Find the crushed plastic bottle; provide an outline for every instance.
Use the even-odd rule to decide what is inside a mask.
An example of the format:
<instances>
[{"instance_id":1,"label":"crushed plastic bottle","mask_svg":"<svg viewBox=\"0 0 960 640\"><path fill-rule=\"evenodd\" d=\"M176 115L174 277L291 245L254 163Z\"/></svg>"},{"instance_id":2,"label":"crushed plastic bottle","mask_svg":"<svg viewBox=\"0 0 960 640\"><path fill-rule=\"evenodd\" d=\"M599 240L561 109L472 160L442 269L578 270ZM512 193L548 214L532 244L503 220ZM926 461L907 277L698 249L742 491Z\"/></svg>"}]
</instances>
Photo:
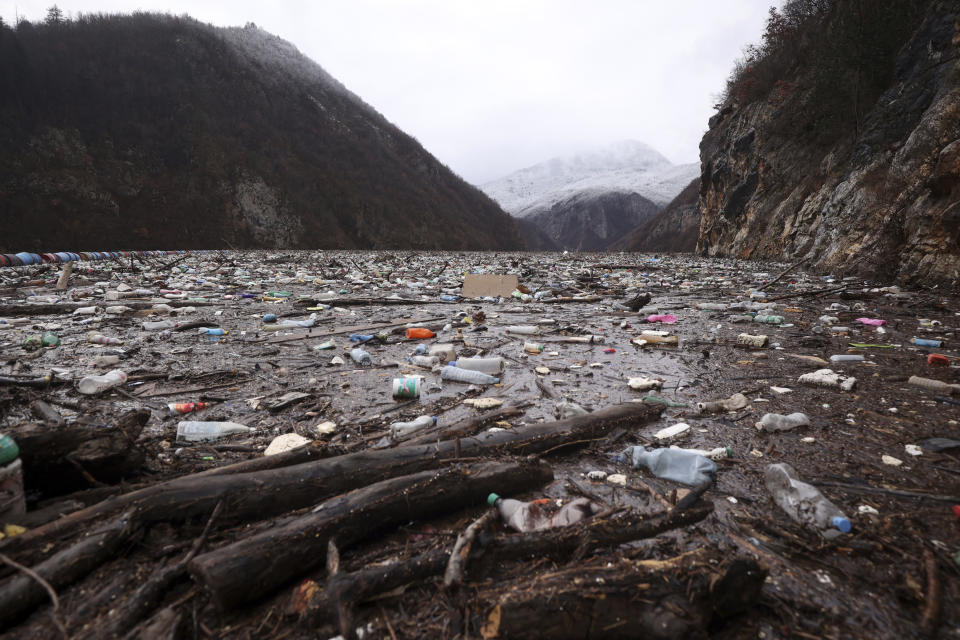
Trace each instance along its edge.
<instances>
[{"instance_id":1,"label":"crushed plastic bottle","mask_svg":"<svg viewBox=\"0 0 960 640\"><path fill-rule=\"evenodd\" d=\"M407 359L409 363L415 366L426 369L432 369L440 364L440 358L436 356L415 355Z\"/></svg>"},{"instance_id":2,"label":"crushed plastic bottle","mask_svg":"<svg viewBox=\"0 0 960 640\"><path fill-rule=\"evenodd\" d=\"M837 388L846 391L851 391L856 384L856 378L844 376L835 372L830 369L821 369L810 373L801 375L797 380L801 383L817 386Z\"/></svg>"},{"instance_id":3,"label":"crushed plastic bottle","mask_svg":"<svg viewBox=\"0 0 960 640\"><path fill-rule=\"evenodd\" d=\"M746 407L749 403L749 399L744 395L740 393L736 393L726 399L715 401L701 402L697 403L697 408L700 414L709 413L717 413L729 411L735 411Z\"/></svg>"},{"instance_id":4,"label":"crushed plastic bottle","mask_svg":"<svg viewBox=\"0 0 960 640\"><path fill-rule=\"evenodd\" d=\"M649 469L655 476L688 485L695 486L715 479L717 467L714 462L697 453L682 449L665 448L648 450L641 446L630 446L613 458L619 462L629 462L636 468L643 466Z\"/></svg>"},{"instance_id":5,"label":"crushed plastic bottle","mask_svg":"<svg viewBox=\"0 0 960 640\"><path fill-rule=\"evenodd\" d=\"M745 333L741 333L737 337L736 341L738 345L756 348L761 348L767 346L769 340L767 335L753 335Z\"/></svg>"},{"instance_id":6,"label":"crushed plastic bottle","mask_svg":"<svg viewBox=\"0 0 960 640\"><path fill-rule=\"evenodd\" d=\"M554 413L560 420L587 415L590 413L578 404L567 400L562 400L556 404Z\"/></svg>"},{"instance_id":7,"label":"crushed plastic bottle","mask_svg":"<svg viewBox=\"0 0 960 640\"><path fill-rule=\"evenodd\" d=\"M497 508L504 523L513 530L520 532L528 532L573 524L581 521L595 512L594 504L585 498L578 498L567 503L555 513L551 514L545 507L551 501L546 499L529 502L502 498L498 494L493 493L488 496L488 504Z\"/></svg>"},{"instance_id":8,"label":"crushed plastic bottle","mask_svg":"<svg viewBox=\"0 0 960 640\"><path fill-rule=\"evenodd\" d=\"M448 364L441 369L441 379L448 380L472 384L497 384L500 379L478 371L463 369Z\"/></svg>"},{"instance_id":9,"label":"crushed plastic bottle","mask_svg":"<svg viewBox=\"0 0 960 640\"><path fill-rule=\"evenodd\" d=\"M234 422L224 421L182 421L178 424L177 433L177 439L188 441L200 441L215 440L225 436L251 432L252 428Z\"/></svg>"},{"instance_id":10,"label":"crushed plastic bottle","mask_svg":"<svg viewBox=\"0 0 960 640\"><path fill-rule=\"evenodd\" d=\"M169 415L184 415L192 412L201 410L209 407L209 403L203 402L192 402L188 403L171 403L167 404Z\"/></svg>"},{"instance_id":11,"label":"crushed plastic bottle","mask_svg":"<svg viewBox=\"0 0 960 640\"><path fill-rule=\"evenodd\" d=\"M774 315L761 315L757 314L759 315L754 316L753 321L755 322L771 324L781 324L785 322L784 316Z\"/></svg>"},{"instance_id":12,"label":"crushed plastic bottle","mask_svg":"<svg viewBox=\"0 0 960 640\"><path fill-rule=\"evenodd\" d=\"M851 525L849 520L838 507L831 502L815 487L800 480L793 467L785 463L768 465L765 475L766 486L778 506L794 521L817 528L828 538L851 531Z\"/></svg>"},{"instance_id":13,"label":"crushed plastic bottle","mask_svg":"<svg viewBox=\"0 0 960 640\"><path fill-rule=\"evenodd\" d=\"M117 369L109 372L103 375L97 375L87 376L81 379L78 384L78 391L83 394L88 395L95 395L114 387L118 386L126 382L128 376L124 371Z\"/></svg>"},{"instance_id":14,"label":"crushed plastic bottle","mask_svg":"<svg viewBox=\"0 0 960 640\"><path fill-rule=\"evenodd\" d=\"M796 412L788 415L772 413L767 413L755 425L758 430L765 431L785 431L794 429L801 426L806 426L810 424L809 416L801 412Z\"/></svg>"}]
</instances>

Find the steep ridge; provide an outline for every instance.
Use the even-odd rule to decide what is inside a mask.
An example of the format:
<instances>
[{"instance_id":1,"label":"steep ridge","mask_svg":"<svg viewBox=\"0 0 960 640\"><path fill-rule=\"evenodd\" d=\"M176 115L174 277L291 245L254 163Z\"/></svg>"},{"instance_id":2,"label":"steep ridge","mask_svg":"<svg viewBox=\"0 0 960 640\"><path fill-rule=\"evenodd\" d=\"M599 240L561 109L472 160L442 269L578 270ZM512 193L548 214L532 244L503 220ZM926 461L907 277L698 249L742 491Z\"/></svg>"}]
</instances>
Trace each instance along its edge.
<instances>
[{"instance_id":1,"label":"steep ridge","mask_svg":"<svg viewBox=\"0 0 960 640\"><path fill-rule=\"evenodd\" d=\"M726 96L701 143L702 183L699 200L702 216L698 248L704 255L791 259L808 256L815 267L838 272L929 282L960 279L960 10L956 2L924 0L908 3L877 3L861 14L853 3L842 0L790 0L779 13L772 13L763 44L750 51L729 82Z\"/></svg>"},{"instance_id":2,"label":"steep ridge","mask_svg":"<svg viewBox=\"0 0 960 640\"><path fill-rule=\"evenodd\" d=\"M508 249L522 246L513 220L482 192L462 180L292 45L255 27L220 29L185 18L137 13L131 16L86 15L75 21L0 28L0 246L9 250L226 247Z\"/></svg>"},{"instance_id":3,"label":"steep ridge","mask_svg":"<svg viewBox=\"0 0 960 640\"><path fill-rule=\"evenodd\" d=\"M531 224L554 243L557 248L584 251L594 251L603 250L638 226L656 215L661 210L659 206L638 193L597 189L593 189L576 193L547 207L539 207L518 219L526 223Z\"/></svg>"},{"instance_id":4,"label":"steep ridge","mask_svg":"<svg viewBox=\"0 0 960 640\"><path fill-rule=\"evenodd\" d=\"M697 178L690 183L676 198L650 220L640 225L626 236L609 247L612 250L646 252L693 252L696 248L700 225L700 214L698 206L698 199L701 181Z\"/></svg>"}]
</instances>

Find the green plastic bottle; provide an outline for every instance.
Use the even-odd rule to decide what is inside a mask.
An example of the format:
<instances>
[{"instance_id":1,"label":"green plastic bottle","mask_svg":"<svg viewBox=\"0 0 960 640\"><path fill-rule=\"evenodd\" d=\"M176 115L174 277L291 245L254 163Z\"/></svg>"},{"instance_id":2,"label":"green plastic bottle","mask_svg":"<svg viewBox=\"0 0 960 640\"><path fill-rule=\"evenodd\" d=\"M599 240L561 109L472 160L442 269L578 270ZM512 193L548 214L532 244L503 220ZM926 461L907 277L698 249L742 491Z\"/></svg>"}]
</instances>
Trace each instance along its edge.
<instances>
[{"instance_id":1,"label":"green plastic bottle","mask_svg":"<svg viewBox=\"0 0 960 640\"><path fill-rule=\"evenodd\" d=\"M56 347L60 345L61 341L59 337L55 333L47 331L43 333L42 338L42 345L46 347Z\"/></svg>"},{"instance_id":2,"label":"green plastic bottle","mask_svg":"<svg viewBox=\"0 0 960 640\"><path fill-rule=\"evenodd\" d=\"M15 441L8 435L4 434L0 434L0 465L5 465L17 459L19 452L19 448Z\"/></svg>"}]
</instances>

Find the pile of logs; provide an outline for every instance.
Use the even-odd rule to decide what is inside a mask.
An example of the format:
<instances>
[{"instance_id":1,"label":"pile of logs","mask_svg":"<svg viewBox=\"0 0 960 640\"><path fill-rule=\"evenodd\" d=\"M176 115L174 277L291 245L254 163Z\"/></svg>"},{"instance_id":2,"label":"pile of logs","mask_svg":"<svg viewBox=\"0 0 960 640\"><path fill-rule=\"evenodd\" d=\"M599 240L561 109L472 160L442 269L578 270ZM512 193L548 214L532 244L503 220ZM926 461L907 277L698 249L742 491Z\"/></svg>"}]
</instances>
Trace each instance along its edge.
<instances>
[{"instance_id":1,"label":"pile of logs","mask_svg":"<svg viewBox=\"0 0 960 640\"><path fill-rule=\"evenodd\" d=\"M492 532L497 513L486 507L450 548L442 545L354 571L340 571L340 551L368 545L409 522L476 512L490 492L518 495L541 488L554 478L548 460L658 418L661 407L629 403L566 420L425 443L335 455L318 443L268 458L260 458L119 493L1 542L0 630L35 630L41 625L59 626L62 634L80 637L177 637L184 627L185 601L171 598L174 585L193 584L188 594L208 603L223 618L273 597L296 601L286 611L308 627L337 626L346 637L353 637L359 606L367 599L412 582L430 581L465 613L460 623L486 637L682 637L702 635L715 617L740 613L755 600L766 573L754 561L723 557L708 546L665 560L634 560L614 555L616 562L590 563L588 558L613 552L621 545L699 522L711 514L714 506L697 493L664 512L648 516L614 506L571 526L526 533ZM103 573L96 571L132 553L154 526L195 524L185 555L153 569L131 590L83 603L73 598L66 625L59 601ZM553 571L513 572L510 580L496 580L504 563L524 563L531 558L551 560ZM140 419L132 414L111 435L118 448ZM41 463L29 444L24 449L24 465ZM50 444L51 457L58 458L57 445ZM16 439L29 443L26 430ZM313 588L296 585L306 578ZM86 593L99 591L87 584Z\"/></svg>"}]
</instances>

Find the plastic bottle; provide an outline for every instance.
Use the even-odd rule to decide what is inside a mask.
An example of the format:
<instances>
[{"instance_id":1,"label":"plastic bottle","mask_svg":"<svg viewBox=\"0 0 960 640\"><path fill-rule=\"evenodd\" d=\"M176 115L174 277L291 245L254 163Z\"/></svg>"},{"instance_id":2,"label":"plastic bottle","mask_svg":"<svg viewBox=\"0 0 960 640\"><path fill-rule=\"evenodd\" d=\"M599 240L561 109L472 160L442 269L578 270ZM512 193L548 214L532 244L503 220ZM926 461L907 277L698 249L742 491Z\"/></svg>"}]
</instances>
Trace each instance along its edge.
<instances>
[{"instance_id":1,"label":"plastic bottle","mask_svg":"<svg viewBox=\"0 0 960 640\"><path fill-rule=\"evenodd\" d=\"M536 343L530 342L525 342L523 346L523 350L527 353L534 354L539 354L543 352L545 347L543 344Z\"/></svg>"},{"instance_id":2,"label":"plastic bottle","mask_svg":"<svg viewBox=\"0 0 960 640\"><path fill-rule=\"evenodd\" d=\"M865 361L865 357L863 355L853 354L836 354L830 356L830 362L861 362Z\"/></svg>"},{"instance_id":3,"label":"plastic bottle","mask_svg":"<svg viewBox=\"0 0 960 640\"><path fill-rule=\"evenodd\" d=\"M701 414L706 413L715 413L738 410L746 407L749 401L743 394L737 393L724 400L704 402L697 403L698 410Z\"/></svg>"},{"instance_id":4,"label":"plastic bottle","mask_svg":"<svg viewBox=\"0 0 960 640\"><path fill-rule=\"evenodd\" d=\"M95 344L108 345L123 345L123 340L118 338L106 336L96 333L92 333L87 335L87 342Z\"/></svg>"},{"instance_id":5,"label":"plastic bottle","mask_svg":"<svg viewBox=\"0 0 960 640\"><path fill-rule=\"evenodd\" d=\"M647 344L653 344L676 345L678 344L678 336L660 336L643 334L643 335L632 339L631 342L640 346Z\"/></svg>"},{"instance_id":6,"label":"plastic bottle","mask_svg":"<svg viewBox=\"0 0 960 640\"><path fill-rule=\"evenodd\" d=\"M717 447L710 450L683 448L672 444L669 448L683 450L697 454L712 460L717 460L732 457L733 455L733 451L731 447Z\"/></svg>"},{"instance_id":7,"label":"plastic bottle","mask_svg":"<svg viewBox=\"0 0 960 640\"><path fill-rule=\"evenodd\" d=\"M44 347L55 347L60 345L61 341L59 336L52 332L48 331L43 333L41 338L41 342Z\"/></svg>"},{"instance_id":8,"label":"plastic bottle","mask_svg":"<svg viewBox=\"0 0 960 640\"><path fill-rule=\"evenodd\" d=\"M194 411L198 411L209 407L209 404L204 402L192 402L188 403L171 403L167 404L169 415L183 415Z\"/></svg>"},{"instance_id":9,"label":"plastic bottle","mask_svg":"<svg viewBox=\"0 0 960 640\"><path fill-rule=\"evenodd\" d=\"M717 466L714 462L701 455L687 450L666 448L647 450L641 446L630 446L614 458L620 462L629 462L636 468L643 466L647 467L655 476L693 486L715 479Z\"/></svg>"},{"instance_id":10,"label":"plastic bottle","mask_svg":"<svg viewBox=\"0 0 960 640\"><path fill-rule=\"evenodd\" d=\"M753 319L754 322L757 322L771 324L782 324L785 320L784 316L772 315L756 315Z\"/></svg>"},{"instance_id":11,"label":"plastic bottle","mask_svg":"<svg viewBox=\"0 0 960 640\"><path fill-rule=\"evenodd\" d=\"M737 336L737 344L743 346L759 348L767 346L769 340L767 335L753 335L745 333L742 333Z\"/></svg>"},{"instance_id":12,"label":"plastic bottle","mask_svg":"<svg viewBox=\"0 0 960 640\"><path fill-rule=\"evenodd\" d=\"M758 430L765 431L787 431L802 426L806 426L810 424L810 420L806 414L800 412L797 412L787 415L772 413L767 413L755 425Z\"/></svg>"},{"instance_id":13,"label":"plastic bottle","mask_svg":"<svg viewBox=\"0 0 960 640\"><path fill-rule=\"evenodd\" d=\"M497 357L491 358L461 358L456 360L453 364L457 367L463 369L483 372L489 375L499 374L503 370L504 364L503 358Z\"/></svg>"},{"instance_id":14,"label":"plastic bottle","mask_svg":"<svg viewBox=\"0 0 960 640\"><path fill-rule=\"evenodd\" d=\"M506 333L521 335L535 335L540 333L539 327L532 325L516 325L506 327Z\"/></svg>"},{"instance_id":15,"label":"plastic bottle","mask_svg":"<svg viewBox=\"0 0 960 640\"><path fill-rule=\"evenodd\" d=\"M373 363L370 353L360 348L355 348L350 351L350 357L356 362L362 366L371 366Z\"/></svg>"},{"instance_id":16,"label":"plastic bottle","mask_svg":"<svg viewBox=\"0 0 960 640\"><path fill-rule=\"evenodd\" d=\"M276 314L272 313L266 313L262 318L263 323L276 323L278 318Z\"/></svg>"},{"instance_id":17,"label":"plastic bottle","mask_svg":"<svg viewBox=\"0 0 960 640\"><path fill-rule=\"evenodd\" d=\"M673 324L677 322L677 316L672 314L653 314L646 317L646 322L651 323L656 323Z\"/></svg>"},{"instance_id":18,"label":"plastic bottle","mask_svg":"<svg viewBox=\"0 0 960 640\"><path fill-rule=\"evenodd\" d=\"M316 324L317 315L313 312L307 319L301 320L284 320L277 323L277 326L287 328L311 328Z\"/></svg>"},{"instance_id":19,"label":"plastic bottle","mask_svg":"<svg viewBox=\"0 0 960 640\"><path fill-rule=\"evenodd\" d=\"M207 327L202 327L198 329L198 333L202 335L217 336L222 336L227 335L229 331L221 328Z\"/></svg>"},{"instance_id":20,"label":"plastic bottle","mask_svg":"<svg viewBox=\"0 0 960 640\"><path fill-rule=\"evenodd\" d=\"M722 303L698 303L695 307L699 310L717 311L721 311L729 309L730 305Z\"/></svg>"},{"instance_id":21,"label":"plastic bottle","mask_svg":"<svg viewBox=\"0 0 960 640\"><path fill-rule=\"evenodd\" d=\"M456 360L456 352L453 344L445 343L432 345L426 355L439 357L441 362L451 362Z\"/></svg>"},{"instance_id":22,"label":"plastic bottle","mask_svg":"<svg viewBox=\"0 0 960 640\"><path fill-rule=\"evenodd\" d=\"M911 341L914 345L939 348L943 346L943 341L939 340L917 338L913 338Z\"/></svg>"},{"instance_id":23,"label":"plastic bottle","mask_svg":"<svg viewBox=\"0 0 960 640\"><path fill-rule=\"evenodd\" d=\"M373 339L375 335L369 334L349 334L348 339L350 342L357 343L364 343L369 341Z\"/></svg>"},{"instance_id":24,"label":"plastic bottle","mask_svg":"<svg viewBox=\"0 0 960 640\"><path fill-rule=\"evenodd\" d=\"M401 440L420 430L438 423L436 417L427 415L423 415L412 421L401 421L395 422L390 425L390 436L392 440L397 441Z\"/></svg>"},{"instance_id":25,"label":"plastic bottle","mask_svg":"<svg viewBox=\"0 0 960 640\"><path fill-rule=\"evenodd\" d=\"M19 447L13 438L6 434L0 434L0 465L5 465L17 459L19 455Z\"/></svg>"},{"instance_id":26,"label":"plastic bottle","mask_svg":"<svg viewBox=\"0 0 960 640\"><path fill-rule=\"evenodd\" d=\"M566 503L559 511L551 515L545 507L551 501L546 499L529 502L503 498L492 492L488 497L488 504L496 508L505 524L512 529L519 532L528 532L577 523L593 513L593 505L587 498L579 498Z\"/></svg>"},{"instance_id":27,"label":"plastic bottle","mask_svg":"<svg viewBox=\"0 0 960 640\"><path fill-rule=\"evenodd\" d=\"M578 404L566 400L562 400L555 406L555 413L559 419L563 420L564 419L588 415L589 412Z\"/></svg>"},{"instance_id":28,"label":"plastic bottle","mask_svg":"<svg viewBox=\"0 0 960 640\"><path fill-rule=\"evenodd\" d=\"M754 316L747 314L738 314L736 315L732 315L727 317L727 321L731 323L752 322L754 318Z\"/></svg>"},{"instance_id":29,"label":"plastic bottle","mask_svg":"<svg viewBox=\"0 0 960 640\"><path fill-rule=\"evenodd\" d=\"M143 329L149 331L159 331L167 329L174 329L178 324L171 320L162 320L160 321L147 321L142 324Z\"/></svg>"},{"instance_id":30,"label":"plastic bottle","mask_svg":"<svg viewBox=\"0 0 960 640\"><path fill-rule=\"evenodd\" d=\"M909 385L917 386L932 391L951 394L960 394L960 384L952 384L933 379L925 378L913 375L907 381Z\"/></svg>"},{"instance_id":31,"label":"plastic bottle","mask_svg":"<svg viewBox=\"0 0 960 640\"><path fill-rule=\"evenodd\" d=\"M777 463L768 466L765 475L766 485L777 505L787 513L790 518L801 524L807 524L826 531L833 529L846 533L850 531L851 525L847 517L815 487L800 480L795 471L788 463Z\"/></svg>"},{"instance_id":32,"label":"plastic bottle","mask_svg":"<svg viewBox=\"0 0 960 640\"><path fill-rule=\"evenodd\" d=\"M498 378L486 374L478 371L463 369L454 366L446 365L441 370L441 379L473 384L495 384L499 382Z\"/></svg>"},{"instance_id":33,"label":"plastic bottle","mask_svg":"<svg viewBox=\"0 0 960 640\"><path fill-rule=\"evenodd\" d=\"M409 363L421 368L430 369L440 364L440 359L436 356L415 355L407 359Z\"/></svg>"},{"instance_id":34,"label":"plastic bottle","mask_svg":"<svg viewBox=\"0 0 960 640\"><path fill-rule=\"evenodd\" d=\"M429 329L421 327L414 327L406 329L405 336L407 340L420 339L426 339L433 338L437 335Z\"/></svg>"},{"instance_id":35,"label":"plastic bottle","mask_svg":"<svg viewBox=\"0 0 960 640\"><path fill-rule=\"evenodd\" d=\"M178 424L177 433L177 438L186 441L198 441L215 440L221 437L235 434L248 433L253 429L244 425L232 422L200 421L182 421Z\"/></svg>"},{"instance_id":36,"label":"plastic bottle","mask_svg":"<svg viewBox=\"0 0 960 640\"><path fill-rule=\"evenodd\" d=\"M92 395L97 394L126 382L128 376L124 371L117 369L102 375L87 376L81 379L78 384L78 391L83 394L88 395Z\"/></svg>"}]
</instances>

